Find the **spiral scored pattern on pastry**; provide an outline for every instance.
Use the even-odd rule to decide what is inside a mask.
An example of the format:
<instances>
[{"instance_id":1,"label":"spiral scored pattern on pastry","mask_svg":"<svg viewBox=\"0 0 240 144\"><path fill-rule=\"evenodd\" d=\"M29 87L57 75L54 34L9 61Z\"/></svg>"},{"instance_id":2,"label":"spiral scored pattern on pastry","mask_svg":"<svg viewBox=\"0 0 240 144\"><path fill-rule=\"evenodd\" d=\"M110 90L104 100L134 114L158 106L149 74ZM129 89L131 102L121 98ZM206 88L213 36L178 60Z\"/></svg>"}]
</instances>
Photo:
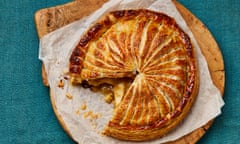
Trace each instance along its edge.
<instances>
[{"instance_id":1,"label":"spiral scored pattern on pastry","mask_svg":"<svg viewBox=\"0 0 240 144\"><path fill-rule=\"evenodd\" d=\"M179 27L176 23L174 19L164 14L142 9L137 10L124 10L111 12L105 16L95 24L84 34L79 43L72 53L70 60L70 66L69 70L74 81L81 83L84 80L94 80L108 78L114 79L130 77L133 81L124 94L120 102L115 109L113 116L105 130L105 134L119 139L137 141L143 141L161 137L175 127L186 115L193 103L198 91L198 75L195 55L193 47L189 38Z\"/></svg>"}]
</instances>

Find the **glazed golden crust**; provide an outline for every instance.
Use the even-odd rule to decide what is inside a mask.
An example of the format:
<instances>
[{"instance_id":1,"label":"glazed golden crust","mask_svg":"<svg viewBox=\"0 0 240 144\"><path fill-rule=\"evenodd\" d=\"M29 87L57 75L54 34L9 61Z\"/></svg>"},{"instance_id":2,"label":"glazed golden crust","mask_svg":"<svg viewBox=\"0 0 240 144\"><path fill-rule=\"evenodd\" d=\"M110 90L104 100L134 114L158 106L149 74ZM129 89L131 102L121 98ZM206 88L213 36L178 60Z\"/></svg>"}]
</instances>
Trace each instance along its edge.
<instances>
[{"instance_id":1,"label":"glazed golden crust","mask_svg":"<svg viewBox=\"0 0 240 144\"><path fill-rule=\"evenodd\" d=\"M132 83L124 95L116 108L113 116L105 130L105 134L119 139L137 141L147 140L161 137L176 126L186 115L194 101L198 91L198 75L195 55L193 47L189 38L179 27L173 19L166 15L161 13L157 13L152 11L140 9L141 10L126 10L110 12L89 29L82 37L78 45L74 50L70 59L70 71L73 81L81 82L83 80L90 80L106 78L111 78L116 79L126 77L134 79Z\"/></svg>"}]
</instances>

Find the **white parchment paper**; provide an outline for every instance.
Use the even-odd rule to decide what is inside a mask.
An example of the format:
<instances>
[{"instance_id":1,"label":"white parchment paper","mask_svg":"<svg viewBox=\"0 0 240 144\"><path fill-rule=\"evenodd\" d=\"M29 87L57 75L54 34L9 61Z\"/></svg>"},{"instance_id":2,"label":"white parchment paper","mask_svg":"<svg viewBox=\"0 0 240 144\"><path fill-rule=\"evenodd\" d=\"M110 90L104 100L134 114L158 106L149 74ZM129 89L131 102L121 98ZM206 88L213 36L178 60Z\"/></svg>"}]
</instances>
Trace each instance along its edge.
<instances>
[{"instance_id":1,"label":"white parchment paper","mask_svg":"<svg viewBox=\"0 0 240 144\"><path fill-rule=\"evenodd\" d=\"M55 100L56 107L70 133L75 141L83 144L88 143L107 144L131 144L135 142L129 142L117 140L106 136L101 135L101 132L110 119L113 113L113 107L111 104L107 104L104 100L104 96L99 93L95 93L87 89L76 86L72 86L65 77L67 77L66 72L68 71L69 57L74 47L75 47L84 31L96 20L108 11L122 9L146 8L154 11L163 12L172 17L174 17L177 22L180 26L190 37L194 46L195 46L198 60L200 74L200 85L199 94L194 105L189 114L177 128L162 138L146 142L141 142L139 143L157 144L169 141L175 140L185 135L202 126L221 113L221 108L224 104L220 92L214 85L211 79L206 61L200 50L199 46L194 38L192 33L187 26L184 20L179 13L171 0L110 0L90 16L70 24L51 33L43 37L40 41L39 59L42 60L45 66L48 79L54 102ZM99 116L97 119L91 119L85 114L90 111ZM59 88L58 84L61 79L64 83L64 88ZM86 104L86 109L81 109L83 104ZM67 98L66 93L70 94L72 98Z\"/></svg>"}]
</instances>

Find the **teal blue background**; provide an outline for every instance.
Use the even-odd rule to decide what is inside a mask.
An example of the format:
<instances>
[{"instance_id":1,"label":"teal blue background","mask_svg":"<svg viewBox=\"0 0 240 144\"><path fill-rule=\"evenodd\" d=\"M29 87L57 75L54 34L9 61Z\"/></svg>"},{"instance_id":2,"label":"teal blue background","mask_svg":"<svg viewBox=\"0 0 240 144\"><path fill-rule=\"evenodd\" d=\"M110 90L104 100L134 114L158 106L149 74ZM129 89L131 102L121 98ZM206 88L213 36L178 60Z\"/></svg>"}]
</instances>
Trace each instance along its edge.
<instances>
[{"instance_id":1,"label":"teal blue background","mask_svg":"<svg viewBox=\"0 0 240 144\"><path fill-rule=\"evenodd\" d=\"M49 94L49 89L42 85L41 72L41 63L38 59L38 53L39 43L34 22L34 13L39 9L53 6L69 2L69 0L0 0L0 144L46 144L44 143L69 144L74 143L65 133L59 124L54 114L50 103ZM179 0L182 4L194 13L210 30L218 43L224 57L226 74L226 84L224 98L226 104L222 110L222 115L216 118L214 123L207 133L199 142L201 144L232 144L239 143L240 139L240 75L240 0L199 0L195 1L183 0Z\"/></svg>"}]
</instances>

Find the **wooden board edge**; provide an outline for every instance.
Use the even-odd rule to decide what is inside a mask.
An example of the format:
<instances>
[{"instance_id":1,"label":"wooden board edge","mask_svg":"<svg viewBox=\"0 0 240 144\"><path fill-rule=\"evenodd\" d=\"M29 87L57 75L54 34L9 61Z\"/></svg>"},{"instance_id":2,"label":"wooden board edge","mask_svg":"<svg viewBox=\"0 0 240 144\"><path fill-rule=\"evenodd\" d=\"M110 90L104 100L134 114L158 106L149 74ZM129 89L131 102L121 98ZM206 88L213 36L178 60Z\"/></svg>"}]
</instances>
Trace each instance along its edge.
<instances>
[{"instance_id":1,"label":"wooden board edge","mask_svg":"<svg viewBox=\"0 0 240 144\"><path fill-rule=\"evenodd\" d=\"M68 129L60 113L58 112L57 107L55 103L55 101L53 97L53 95L51 89L50 90L50 99L53 109L54 112L56 117L60 124L63 129L72 140L74 140L71 133Z\"/></svg>"}]
</instances>

